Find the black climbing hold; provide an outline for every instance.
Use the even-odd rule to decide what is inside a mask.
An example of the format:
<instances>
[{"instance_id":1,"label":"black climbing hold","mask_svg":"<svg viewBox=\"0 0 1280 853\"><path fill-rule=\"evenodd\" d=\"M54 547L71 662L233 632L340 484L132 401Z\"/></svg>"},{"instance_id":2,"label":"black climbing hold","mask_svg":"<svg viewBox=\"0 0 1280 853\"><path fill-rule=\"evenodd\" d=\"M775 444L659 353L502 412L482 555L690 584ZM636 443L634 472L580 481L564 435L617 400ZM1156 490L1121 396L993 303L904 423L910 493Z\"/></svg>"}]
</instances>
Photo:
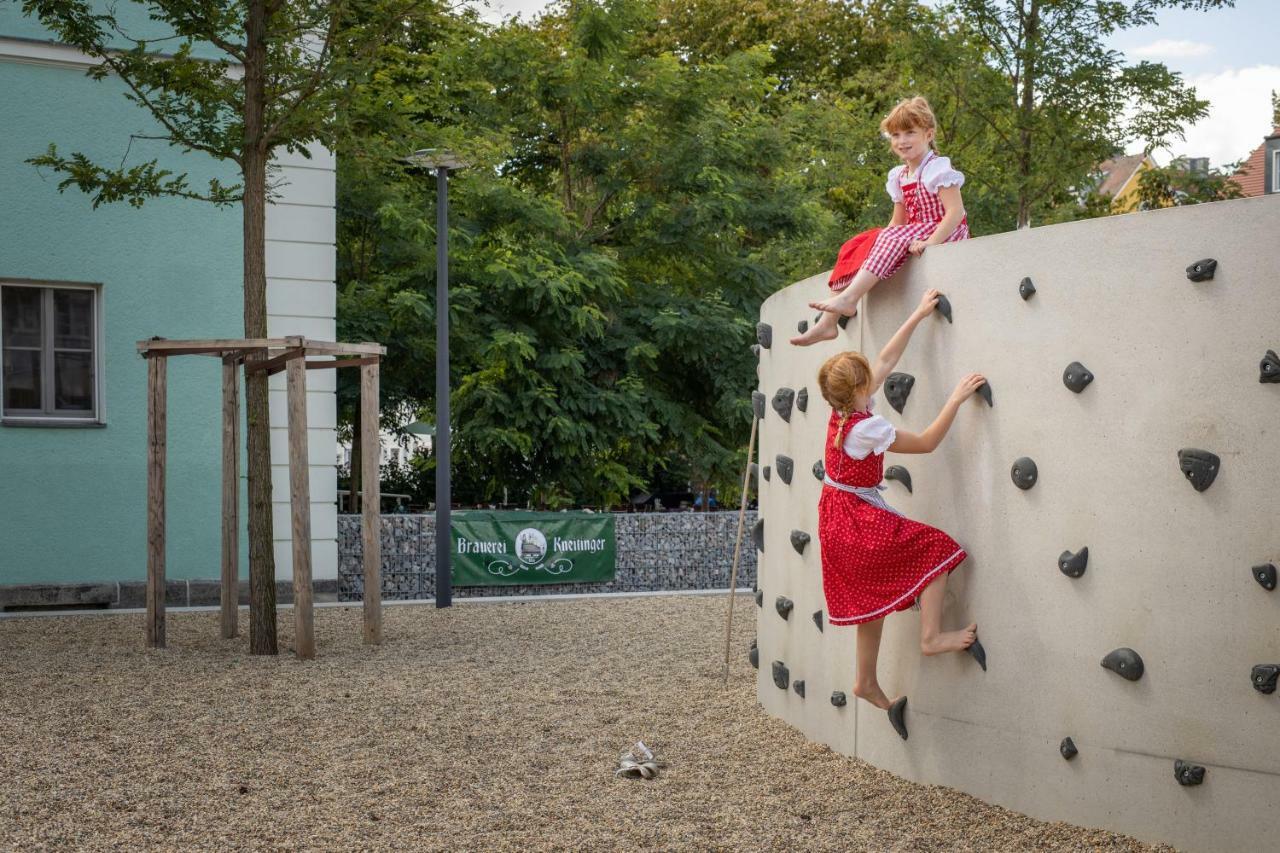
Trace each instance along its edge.
<instances>
[{"instance_id":1,"label":"black climbing hold","mask_svg":"<svg viewBox=\"0 0 1280 853\"><path fill-rule=\"evenodd\" d=\"M771 481L771 466L765 465L762 470L762 476L765 482Z\"/></svg>"},{"instance_id":2,"label":"black climbing hold","mask_svg":"<svg viewBox=\"0 0 1280 853\"><path fill-rule=\"evenodd\" d=\"M769 324L761 322L757 324L757 329L756 331L758 344L765 349L771 349L772 333L772 329Z\"/></svg>"},{"instance_id":3,"label":"black climbing hold","mask_svg":"<svg viewBox=\"0 0 1280 853\"><path fill-rule=\"evenodd\" d=\"M939 294L938 302L935 307L935 311L944 317L949 323L953 323L952 312L952 307L947 296L943 294Z\"/></svg>"},{"instance_id":4,"label":"black climbing hold","mask_svg":"<svg viewBox=\"0 0 1280 853\"><path fill-rule=\"evenodd\" d=\"M902 483L907 489L909 493L913 493L913 489L911 476L909 472L904 466L898 465L890 465L884 472L884 479L897 481Z\"/></svg>"},{"instance_id":5,"label":"black climbing hold","mask_svg":"<svg viewBox=\"0 0 1280 853\"><path fill-rule=\"evenodd\" d=\"M908 740L908 733L905 721L905 711L907 704L907 697L903 696L893 703L887 712L890 721L893 727L903 740Z\"/></svg>"},{"instance_id":6,"label":"black climbing hold","mask_svg":"<svg viewBox=\"0 0 1280 853\"><path fill-rule=\"evenodd\" d=\"M767 398L763 392L757 391L752 391L752 403L754 415L757 420L762 420L765 415Z\"/></svg>"},{"instance_id":7,"label":"black climbing hold","mask_svg":"<svg viewBox=\"0 0 1280 853\"><path fill-rule=\"evenodd\" d=\"M1179 784L1183 786L1192 786L1202 784L1207 771L1203 766L1191 764L1177 759L1174 766L1174 775Z\"/></svg>"},{"instance_id":8,"label":"black climbing hold","mask_svg":"<svg viewBox=\"0 0 1280 853\"><path fill-rule=\"evenodd\" d=\"M1280 383L1280 356L1273 350L1267 350L1266 353L1260 363L1260 370L1259 383Z\"/></svg>"},{"instance_id":9,"label":"black climbing hold","mask_svg":"<svg viewBox=\"0 0 1280 853\"><path fill-rule=\"evenodd\" d=\"M753 639L749 651L749 660L752 666L757 669L759 668L759 651L757 641Z\"/></svg>"},{"instance_id":10,"label":"black climbing hold","mask_svg":"<svg viewBox=\"0 0 1280 853\"><path fill-rule=\"evenodd\" d=\"M820 459L812 465L812 471L816 479L822 481L825 477L825 466L824 461Z\"/></svg>"},{"instance_id":11,"label":"black climbing hold","mask_svg":"<svg viewBox=\"0 0 1280 853\"><path fill-rule=\"evenodd\" d=\"M753 528L752 536L756 549L762 553L764 550L764 518L759 518Z\"/></svg>"},{"instance_id":12,"label":"black climbing hold","mask_svg":"<svg viewBox=\"0 0 1280 853\"><path fill-rule=\"evenodd\" d=\"M805 682L802 678L801 680L796 680L792 685L793 690L802 698L805 698Z\"/></svg>"},{"instance_id":13,"label":"black climbing hold","mask_svg":"<svg viewBox=\"0 0 1280 853\"><path fill-rule=\"evenodd\" d=\"M1272 664L1260 664L1254 666L1251 671L1251 682L1255 690L1264 694L1271 694L1276 691L1278 677L1280 677L1280 665Z\"/></svg>"},{"instance_id":14,"label":"black climbing hold","mask_svg":"<svg viewBox=\"0 0 1280 853\"><path fill-rule=\"evenodd\" d=\"M795 392L791 389L786 387L780 387L773 397L771 404L773 409L781 416L784 421L789 422L792 408L795 396Z\"/></svg>"},{"instance_id":15,"label":"black climbing hold","mask_svg":"<svg viewBox=\"0 0 1280 853\"><path fill-rule=\"evenodd\" d=\"M1011 477L1014 483L1019 489L1028 490L1035 486L1038 479L1038 470L1035 462L1028 457L1021 457L1015 461L1011 469Z\"/></svg>"},{"instance_id":16,"label":"black climbing hold","mask_svg":"<svg viewBox=\"0 0 1280 853\"><path fill-rule=\"evenodd\" d=\"M831 704L836 707L844 707L847 703L846 694L842 691L833 691L831 698Z\"/></svg>"},{"instance_id":17,"label":"black climbing hold","mask_svg":"<svg viewBox=\"0 0 1280 853\"><path fill-rule=\"evenodd\" d=\"M839 328L844 329L847 327L850 317L846 315L843 315L837 320Z\"/></svg>"},{"instance_id":18,"label":"black climbing hold","mask_svg":"<svg viewBox=\"0 0 1280 853\"><path fill-rule=\"evenodd\" d=\"M775 601L775 608L778 613L784 620L788 620L790 614L795 604L788 598L784 596L778 596Z\"/></svg>"},{"instance_id":19,"label":"black climbing hold","mask_svg":"<svg viewBox=\"0 0 1280 853\"><path fill-rule=\"evenodd\" d=\"M1265 589L1269 591L1275 590L1277 585L1277 569L1275 565L1270 563L1257 565L1252 567L1251 572L1255 580Z\"/></svg>"},{"instance_id":20,"label":"black climbing hold","mask_svg":"<svg viewBox=\"0 0 1280 853\"><path fill-rule=\"evenodd\" d=\"M802 413L807 411L808 395L807 388L803 388L796 394L795 403L796 409Z\"/></svg>"},{"instance_id":21,"label":"black climbing hold","mask_svg":"<svg viewBox=\"0 0 1280 853\"><path fill-rule=\"evenodd\" d=\"M789 485L791 481L794 469L794 462L790 457L780 454L775 457L775 469L784 483Z\"/></svg>"},{"instance_id":22,"label":"black climbing hold","mask_svg":"<svg viewBox=\"0 0 1280 853\"><path fill-rule=\"evenodd\" d=\"M810 535L803 531L797 530L793 530L790 535L790 540L793 547L798 553L803 554L804 550L810 539Z\"/></svg>"},{"instance_id":23,"label":"black climbing hold","mask_svg":"<svg viewBox=\"0 0 1280 853\"><path fill-rule=\"evenodd\" d=\"M1086 546L1076 553L1066 550L1058 557L1058 567L1063 574L1072 578L1079 578L1085 573L1088 561L1088 547Z\"/></svg>"},{"instance_id":24,"label":"black climbing hold","mask_svg":"<svg viewBox=\"0 0 1280 853\"><path fill-rule=\"evenodd\" d=\"M1060 752L1064 759L1069 761L1078 754L1078 750L1070 736L1064 738L1060 744Z\"/></svg>"},{"instance_id":25,"label":"black climbing hold","mask_svg":"<svg viewBox=\"0 0 1280 853\"><path fill-rule=\"evenodd\" d=\"M1105 656L1101 663L1103 667L1114 672L1127 680L1136 681L1140 679L1144 673L1145 667L1142 659L1138 653L1132 649L1122 647L1112 651Z\"/></svg>"},{"instance_id":26,"label":"black climbing hold","mask_svg":"<svg viewBox=\"0 0 1280 853\"><path fill-rule=\"evenodd\" d=\"M1021 298L1025 301L1029 299L1036 293L1036 289L1032 281L1029 277L1024 277L1019 286L1019 291Z\"/></svg>"},{"instance_id":27,"label":"black climbing hold","mask_svg":"<svg viewBox=\"0 0 1280 853\"><path fill-rule=\"evenodd\" d=\"M1186 274L1188 279L1193 282L1200 282L1213 279L1216 271L1217 261L1211 258L1196 261L1186 268Z\"/></svg>"},{"instance_id":28,"label":"black climbing hold","mask_svg":"<svg viewBox=\"0 0 1280 853\"><path fill-rule=\"evenodd\" d=\"M978 388L976 393L987 403L989 407L993 407L993 400L991 388L989 382L985 382Z\"/></svg>"},{"instance_id":29,"label":"black climbing hold","mask_svg":"<svg viewBox=\"0 0 1280 853\"><path fill-rule=\"evenodd\" d=\"M786 665L781 661L774 661L772 664L772 675L773 681L778 688L784 690L789 686L789 671Z\"/></svg>"},{"instance_id":30,"label":"black climbing hold","mask_svg":"<svg viewBox=\"0 0 1280 853\"><path fill-rule=\"evenodd\" d=\"M813 613L811 618L820 632L824 632L824 618L822 609Z\"/></svg>"},{"instance_id":31,"label":"black climbing hold","mask_svg":"<svg viewBox=\"0 0 1280 853\"><path fill-rule=\"evenodd\" d=\"M1218 456L1208 451L1192 448L1185 448L1178 451L1179 465L1186 478L1199 493L1208 489L1214 481L1220 467L1220 460Z\"/></svg>"},{"instance_id":32,"label":"black climbing hold","mask_svg":"<svg viewBox=\"0 0 1280 853\"><path fill-rule=\"evenodd\" d=\"M763 590L757 589L755 592L755 601L758 607L763 607Z\"/></svg>"},{"instance_id":33,"label":"black climbing hold","mask_svg":"<svg viewBox=\"0 0 1280 853\"><path fill-rule=\"evenodd\" d=\"M914 377L908 373L893 372L885 379L884 388L886 398L895 410L902 413L915 381Z\"/></svg>"},{"instance_id":34,"label":"black climbing hold","mask_svg":"<svg viewBox=\"0 0 1280 853\"><path fill-rule=\"evenodd\" d=\"M987 666L985 650L982 644L979 640L975 639L974 641L966 650L978 663L983 671L987 671Z\"/></svg>"},{"instance_id":35,"label":"black climbing hold","mask_svg":"<svg viewBox=\"0 0 1280 853\"><path fill-rule=\"evenodd\" d=\"M1077 394L1082 392L1094 379L1094 375L1078 361L1074 361L1068 365L1063 374L1063 382L1066 387Z\"/></svg>"},{"instance_id":36,"label":"black climbing hold","mask_svg":"<svg viewBox=\"0 0 1280 853\"><path fill-rule=\"evenodd\" d=\"M797 331L802 334L808 330L809 324L808 320L800 320L797 324Z\"/></svg>"}]
</instances>

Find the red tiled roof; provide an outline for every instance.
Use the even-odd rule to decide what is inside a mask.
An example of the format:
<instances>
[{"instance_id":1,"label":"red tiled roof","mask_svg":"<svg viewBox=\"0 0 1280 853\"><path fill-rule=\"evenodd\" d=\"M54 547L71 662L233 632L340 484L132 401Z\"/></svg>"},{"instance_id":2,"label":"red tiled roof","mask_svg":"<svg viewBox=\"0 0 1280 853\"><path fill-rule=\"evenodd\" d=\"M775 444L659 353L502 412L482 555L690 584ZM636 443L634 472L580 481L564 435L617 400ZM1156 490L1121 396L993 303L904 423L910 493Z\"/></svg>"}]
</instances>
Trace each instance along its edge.
<instances>
[{"instance_id":1,"label":"red tiled roof","mask_svg":"<svg viewBox=\"0 0 1280 853\"><path fill-rule=\"evenodd\" d=\"M1101 194L1107 196L1113 196L1122 189L1146 158L1145 154L1140 153L1107 160L1098 165L1098 171L1104 176L1097 190Z\"/></svg>"},{"instance_id":2,"label":"red tiled roof","mask_svg":"<svg viewBox=\"0 0 1280 853\"><path fill-rule=\"evenodd\" d=\"M1265 151L1266 145L1265 141L1254 150L1246 161L1231 179L1241 188L1242 194L1246 197L1260 196L1265 194ZM1280 135L1280 125L1273 129L1273 136Z\"/></svg>"}]
</instances>

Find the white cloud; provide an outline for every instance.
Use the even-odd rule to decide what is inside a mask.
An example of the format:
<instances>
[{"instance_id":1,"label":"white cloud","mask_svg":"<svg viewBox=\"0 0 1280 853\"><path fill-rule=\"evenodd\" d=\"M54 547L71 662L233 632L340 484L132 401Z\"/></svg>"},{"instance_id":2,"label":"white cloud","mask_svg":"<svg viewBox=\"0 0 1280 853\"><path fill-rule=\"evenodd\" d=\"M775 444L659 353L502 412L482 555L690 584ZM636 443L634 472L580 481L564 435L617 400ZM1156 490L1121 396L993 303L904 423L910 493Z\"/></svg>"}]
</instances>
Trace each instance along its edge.
<instances>
[{"instance_id":1,"label":"white cloud","mask_svg":"<svg viewBox=\"0 0 1280 853\"><path fill-rule=\"evenodd\" d=\"M1212 52L1214 48L1210 44L1185 40L1160 39L1151 43L1125 51L1128 55L1141 59L1179 59L1204 56Z\"/></svg>"},{"instance_id":2,"label":"white cloud","mask_svg":"<svg viewBox=\"0 0 1280 853\"><path fill-rule=\"evenodd\" d=\"M1163 164L1176 155L1193 157L1207 156L1215 167L1246 158L1272 130L1271 90L1280 90L1280 65L1259 65L1191 76L1185 80L1196 88L1198 97L1210 101L1209 116L1186 130L1185 139L1160 152L1158 158Z\"/></svg>"}]
</instances>

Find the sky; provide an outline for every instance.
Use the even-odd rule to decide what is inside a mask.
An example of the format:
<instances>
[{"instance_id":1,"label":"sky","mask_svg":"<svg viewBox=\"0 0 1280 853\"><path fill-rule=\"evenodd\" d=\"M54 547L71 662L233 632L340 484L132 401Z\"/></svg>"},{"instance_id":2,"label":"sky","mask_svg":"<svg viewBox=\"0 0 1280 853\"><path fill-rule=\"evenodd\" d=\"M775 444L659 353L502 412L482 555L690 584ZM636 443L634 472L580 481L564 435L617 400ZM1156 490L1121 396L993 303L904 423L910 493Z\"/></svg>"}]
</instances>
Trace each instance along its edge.
<instances>
[{"instance_id":1,"label":"sky","mask_svg":"<svg viewBox=\"0 0 1280 853\"><path fill-rule=\"evenodd\" d=\"M1276 35L1280 22L1279 0L1236 0L1234 8L1205 12L1166 10L1159 13L1157 24L1116 34L1111 44L1134 62L1145 60L1163 62L1197 89L1198 96L1211 102L1209 116L1186 129L1185 140L1154 154L1158 162L1164 166L1173 156L1209 157L1212 165L1220 167L1245 158L1271 132L1270 90L1280 90L1280 51L1276 51ZM545 8L547 0L472 0L488 21L496 22L516 14L527 18ZM1132 144L1131 153L1141 150L1141 143Z\"/></svg>"}]
</instances>

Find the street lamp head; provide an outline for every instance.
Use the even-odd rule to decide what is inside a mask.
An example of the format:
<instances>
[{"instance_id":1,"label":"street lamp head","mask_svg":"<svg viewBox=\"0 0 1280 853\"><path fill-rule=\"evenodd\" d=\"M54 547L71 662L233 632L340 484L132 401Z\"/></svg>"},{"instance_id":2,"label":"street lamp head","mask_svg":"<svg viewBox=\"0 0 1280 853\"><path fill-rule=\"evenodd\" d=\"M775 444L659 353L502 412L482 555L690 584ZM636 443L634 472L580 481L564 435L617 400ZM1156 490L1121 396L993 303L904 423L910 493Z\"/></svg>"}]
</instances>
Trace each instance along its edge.
<instances>
[{"instance_id":1,"label":"street lamp head","mask_svg":"<svg viewBox=\"0 0 1280 853\"><path fill-rule=\"evenodd\" d=\"M456 153L446 149L429 148L418 150L404 158L405 162L415 167L430 170L438 170L442 168L453 171L465 168L471 164Z\"/></svg>"}]
</instances>

